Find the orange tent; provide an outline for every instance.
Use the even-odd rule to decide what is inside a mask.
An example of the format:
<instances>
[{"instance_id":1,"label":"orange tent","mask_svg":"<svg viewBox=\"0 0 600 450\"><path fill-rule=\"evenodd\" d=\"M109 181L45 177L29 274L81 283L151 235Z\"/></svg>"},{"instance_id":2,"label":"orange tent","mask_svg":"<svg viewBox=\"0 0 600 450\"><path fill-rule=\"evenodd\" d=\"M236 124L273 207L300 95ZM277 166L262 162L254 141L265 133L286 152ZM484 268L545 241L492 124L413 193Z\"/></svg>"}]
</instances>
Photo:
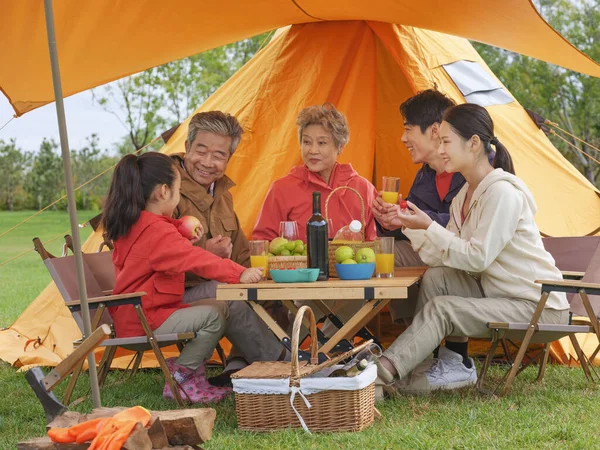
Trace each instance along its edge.
<instances>
[{"instance_id":1,"label":"orange tent","mask_svg":"<svg viewBox=\"0 0 600 450\"><path fill-rule=\"evenodd\" d=\"M140 71L267 31L292 24L341 20L364 20L403 24L463 37L503 48L594 76L600 76L600 67L557 33L540 17L531 0L467 0L461 3L435 0L372 0L368 2L356 0L231 0L225 3L211 1L181 0L167 2L163 0L126 1L104 0L84 1L76 0L54 1L54 19L64 95L68 96ZM44 14L44 3L39 0L0 0L3 19L0 34L3 62L0 66L0 89L8 97L18 116L54 100Z\"/></svg>"},{"instance_id":2,"label":"orange tent","mask_svg":"<svg viewBox=\"0 0 600 450\"><path fill-rule=\"evenodd\" d=\"M228 175L235 180L234 200L244 231L250 233L266 192L272 181L286 174L290 167L301 162L295 126L295 117L303 106L331 101L348 116L351 134L350 141L341 157L343 162L351 162L362 175L377 182L382 175L395 174L402 178L402 191L406 193L418 168L412 164L400 141L403 128L397 105L417 91L435 86L460 103L466 100L453 77L452 65L461 62L497 86L493 91L504 90L504 103L487 106L497 125L497 134L513 154L518 173L532 189L540 208L537 218L541 230L552 235L582 235L600 224L600 200L595 189L552 145L500 83L467 40L426 30L377 22L345 21L296 25L280 30L268 45L206 101L198 110L220 109L236 115L246 130L241 144L228 166ZM80 334L55 287L51 284L9 329L0 333L0 358L20 365L37 364L53 364L71 350L71 344ZM169 139L162 151L183 152L187 120ZM24 340L47 335L42 347L22 352ZM564 218L553 206L557 204L570 204L573 213ZM94 249L100 238L96 233L83 249ZM566 356L570 349L559 347L559 353Z\"/></svg>"}]
</instances>

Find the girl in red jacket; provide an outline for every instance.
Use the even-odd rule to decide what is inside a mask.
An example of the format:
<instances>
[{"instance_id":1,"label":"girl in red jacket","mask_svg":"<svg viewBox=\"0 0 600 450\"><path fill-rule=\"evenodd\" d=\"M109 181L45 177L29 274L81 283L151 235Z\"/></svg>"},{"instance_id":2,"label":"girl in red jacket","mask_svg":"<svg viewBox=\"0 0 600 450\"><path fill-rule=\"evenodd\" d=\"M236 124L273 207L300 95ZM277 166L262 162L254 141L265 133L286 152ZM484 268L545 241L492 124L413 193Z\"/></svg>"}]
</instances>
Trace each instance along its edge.
<instances>
[{"instance_id":1,"label":"girl in red jacket","mask_svg":"<svg viewBox=\"0 0 600 450\"><path fill-rule=\"evenodd\" d=\"M142 299L142 307L152 329L158 334L185 332L196 332L197 337L186 344L179 357L167 360L170 372L188 397L195 403L218 402L231 392L230 388L219 388L211 386L206 379L204 361L210 357L225 328L225 319L220 309L214 306L190 306L182 304L185 272L189 271L206 278L228 283L255 283L261 279L262 269L248 269L230 260L221 258L201 248L195 246L179 232L184 222L170 218L180 199L180 175L170 158L162 153L150 152L140 156L130 155L124 156L115 169L103 215L103 226L107 237L114 242L113 260L116 274L115 294L143 291L147 293ZM110 308L117 336L121 337L138 336L145 334L132 305ZM166 382L163 392L164 398L174 398L170 388ZM203 229L194 239L200 239Z\"/></svg>"}]
</instances>

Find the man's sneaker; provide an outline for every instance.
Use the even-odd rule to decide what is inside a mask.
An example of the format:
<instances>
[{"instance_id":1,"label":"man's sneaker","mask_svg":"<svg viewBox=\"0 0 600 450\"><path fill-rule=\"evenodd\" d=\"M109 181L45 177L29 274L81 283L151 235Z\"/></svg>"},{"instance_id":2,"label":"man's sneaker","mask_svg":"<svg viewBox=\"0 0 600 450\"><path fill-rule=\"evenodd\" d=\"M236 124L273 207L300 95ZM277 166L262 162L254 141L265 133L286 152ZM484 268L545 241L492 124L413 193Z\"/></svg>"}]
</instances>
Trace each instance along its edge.
<instances>
[{"instance_id":1,"label":"man's sneaker","mask_svg":"<svg viewBox=\"0 0 600 450\"><path fill-rule=\"evenodd\" d=\"M394 384L394 388L399 392L411 394L422 394L441 389L455 389L473 385L477 383L477 376L474 361L470 359L472 367L468 368L463 364L462 356L442 346L440 349L437 359L427 360L420 364L404 378L398 381Z\"/></svg>"}]
</instances>

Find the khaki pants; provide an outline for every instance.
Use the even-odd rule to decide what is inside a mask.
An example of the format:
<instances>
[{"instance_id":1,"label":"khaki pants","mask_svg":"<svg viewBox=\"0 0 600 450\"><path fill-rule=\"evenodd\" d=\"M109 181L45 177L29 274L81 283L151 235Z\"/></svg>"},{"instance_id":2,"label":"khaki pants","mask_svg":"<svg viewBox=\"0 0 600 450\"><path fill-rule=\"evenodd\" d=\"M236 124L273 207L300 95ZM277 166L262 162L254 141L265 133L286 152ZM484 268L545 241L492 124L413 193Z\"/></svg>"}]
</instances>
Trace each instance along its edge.
<instances>
[{"instance_id":1,"label":"khaki pants","mask_svg":"<svg viewBox=\"0 0 600 450\"><path fill-rule=\"evenodd\" d=\"M203 362L211 356L219 340L222 336L225 329L225 318L217 307L208 306L198 306L180 309L171 314L161 326L154 330L156 334L163 334L189 332L197 332L197 337L186 344L176 362L191 369L195 369Z\"/></svg>"},{"instance_id":2,"label":"khaki pants","mask_svg":"<svg viewBox=\"0 0 600 450\"><path fill-rule=\"evenodd\" d=\"M486 298L478 282L465 272L445 267L434 267L426 272L421 283L415 315L411 324L383 354L392 362L397 370L400 380L404 377L430 354L446 336L491 337L491 333L487 326L487 322L529 322L537 305L535 302L511 298ZM568 324L569 310L556 310L547 308L541 313L540 322L551 324Z\"/></svg>"},{"instance_id":3,"label":"khaki pants","mask_svg":"<svg viewBox=\"0 0 600 450\"><path fill-rule=\"evenodd\" d=\"M415 313L415 308L418 296L418 286L410 286L408 293L408 298L400 300L392 300L388 306L392 320L398 322L404 319L409 319L413 317ZM408 267L427 266L413 249L409 240L400 240L395 242L394 257L396 267Z\"/></svg>"},{"instance_id":4,"label":"khaki pants","mask_svg":"<svg viewBox=\"0 0 600 450\"><path fill-rule=\"evenodd\" d=\"M232 344L232 349L228 359L241 356L249 363L257 361L278 361L284 352L284 347L266 325L245 301L216 301L216 286L220 283L211 281L186 289L184 295L183 302L198 305L208 305L218 309L226 320L224 335Z\"/></svg>"}]
</instances>

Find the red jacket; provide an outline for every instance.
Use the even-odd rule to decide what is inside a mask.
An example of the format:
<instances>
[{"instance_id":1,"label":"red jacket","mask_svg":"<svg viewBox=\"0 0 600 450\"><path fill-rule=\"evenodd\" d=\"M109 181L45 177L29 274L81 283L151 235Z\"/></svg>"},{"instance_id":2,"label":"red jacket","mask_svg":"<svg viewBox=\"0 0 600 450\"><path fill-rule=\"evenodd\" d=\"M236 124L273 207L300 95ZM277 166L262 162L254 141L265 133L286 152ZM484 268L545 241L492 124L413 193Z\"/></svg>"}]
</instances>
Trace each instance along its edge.
<instances>
[{"instance_id":1,"label":"red jacket","mask_svg":"<svg viewBox=\"0 0 600 450\"><path fill-rule=\"evenodd\" d=\"M374 217L371 211L371 203L377 195L376 188L366 179L362 177L354 170L350 164L343 164L335 163L328 185L319 175L309 171L306 166L293 167L288 175L274 182L267 195L257 220L252 236L257 240L271 240L279 235L279 221L297 221L300 238L306 243L306 223L312 214L312 191L321 191L322 213L325 217L325 204L327 197L337 186L348 186L354 188L360 193L364 201L365 209L365 232L366 240L373 240L377 237ZM330 238L342 227L349 224L353 219L361 220L361 212L360 201L354 192L346 189L338 191L332 196L329 205L329 217L333 222L332 230L329 230Z\"/></svg>"},{"instance_id":2,"label":"red jacket","mask_svg":"<svg viewBox=\"0 0 600 450\"><path fill-rule=\"evenodd\" d=\"M244 267L230 260L223 259L199 247L194 246L180 234L177 228L182 221L144 211L127 235L114 241L113 262L115 266L116 282L113 294L119 294L143 291L148 294L142 298L142 306L151 328L156 330L174 311L189 306L182 304L184 289L185 272L190 271L207 278L229 283L239 283L239 279ZM113 319L117 336L122 337L139 336L145 334L132 305L109 308Z\"/></svg>"}]
</instances>

